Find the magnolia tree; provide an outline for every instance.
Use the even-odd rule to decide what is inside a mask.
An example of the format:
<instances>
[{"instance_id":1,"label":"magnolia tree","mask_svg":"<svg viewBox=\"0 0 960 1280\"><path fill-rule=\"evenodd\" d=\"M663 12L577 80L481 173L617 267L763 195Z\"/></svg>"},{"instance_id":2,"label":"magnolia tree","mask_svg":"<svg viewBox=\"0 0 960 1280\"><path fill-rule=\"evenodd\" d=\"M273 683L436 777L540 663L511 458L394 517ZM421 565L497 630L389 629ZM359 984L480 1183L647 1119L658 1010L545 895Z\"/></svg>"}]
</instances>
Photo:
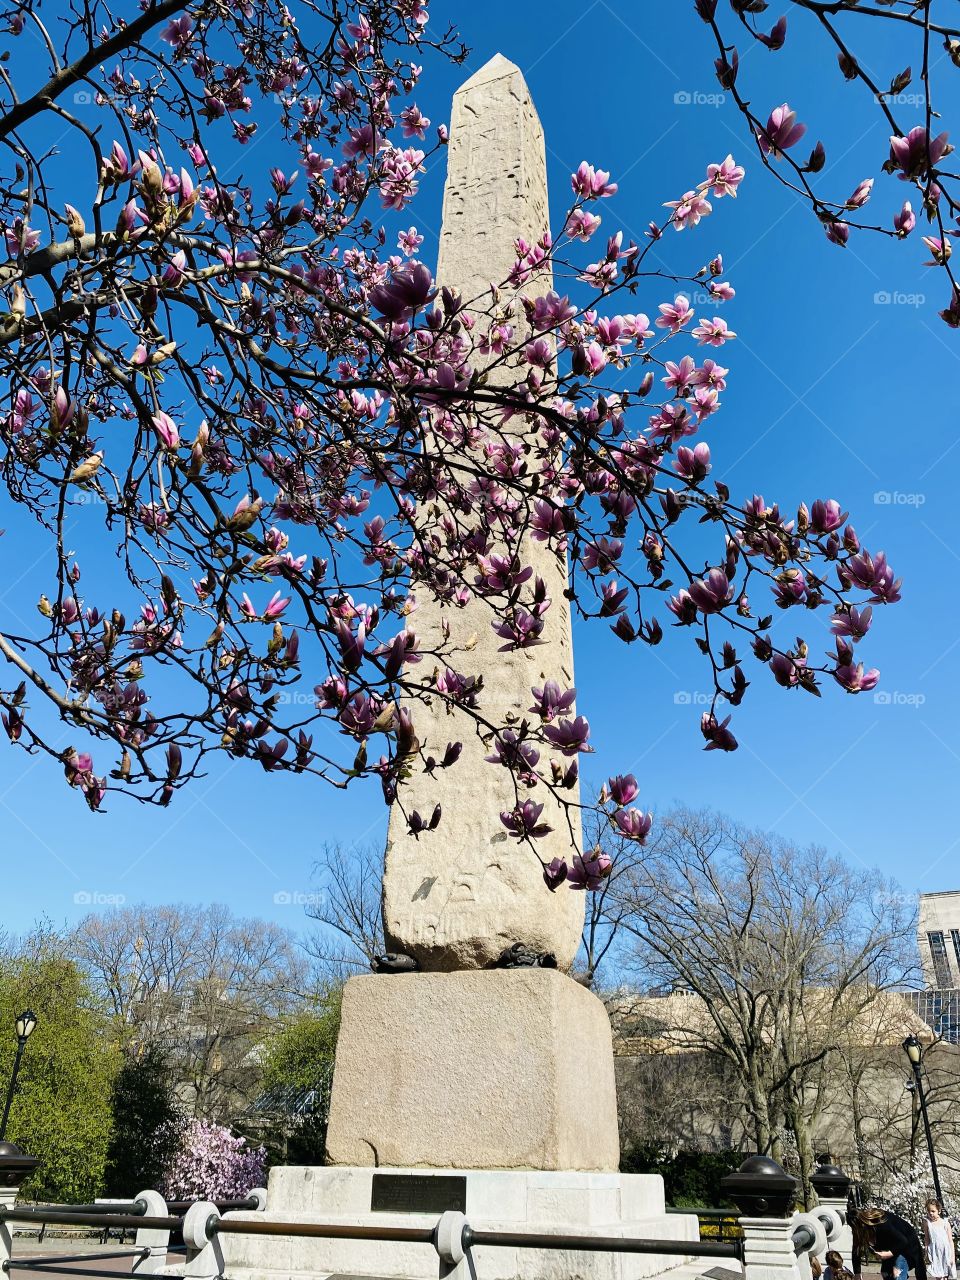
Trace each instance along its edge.
<instances>
[{"instance_id":1,"label":"magnolia tree","mask_svg":"<svg viewBox=\"0 0 960 1280\"><path fill-rule=\"evenodd\" d=\"M252 1189L264 1185L266 1168L265 1147L251 1148L244 1137L233 1135L229 1128L202 1119L183 1122L178 1132L178 1144L163 1174L160 1189L167 1200L221 1200L246 1198Z\"/></svg>"},{"instance_id":2,"label":"magnolia tree","mask_svg":"<svg viewBox=\"0 0 960 1280\"><path fill-rule=\"evenodd\" d=\"M943 268L949 283L940 317L953 328L960 328L960 288L950 262L952 238L960 234L960 175L947 159L954 150L941 117L946 102L951 105L960 61L960 32L955 5L931 0L877 0L876 5L854 0L792 0L790 30L808 25L821 39L816 65L817 80L832 73L870 100L884 141L871 152L870 142L864 149L871 169L849 195L827 188L819 175L828 161L824 141L803 141L808 128L800 117L803 105L772 104L769 113L755 114L748 95L747 76L741 73L740 53L761 48L776 54L788 45L788 17L782 13L771 23L767 0L694 0L695 11L710 28L717 44L716 76L746 121L762 163L813 209L831 243L844 248L853 229L903 239L917 229L918 217L928 222L930 234L921 238L929 255L924 265ZM879 174L886 175L883 212L866 211ZM892 50L899 61L884 77L876 43L882 39L882 54Z\"/></svg>"},{"instance_id":3,"label":"magnolia tree","mask_svg":"<svg viewBox=\"0 0 960 1280\"><path fill-rule=\"evenodd\" d=\"M879 1206L888 1209L911 1222L921 1232L927 1217L926 1208L928 1200L935 1198L933 1177L929 1157L918 1155L906 1167L889 1175L877 1191L874 1199ZM960 1217L953 1211L959 1200L958 1187L948 1184L944 1190L945 1208L954 1230L960 1227Z\"/></svg>"},{"instance_id":4,"label":"magnolia tree","mask_svg":"<svg viewBox=\"0 0 960 1280\"><path fill-rule=\"evenodd\" d=\"M484 609L505 650L535 646L556 605L528 562L531 538L570 562L568 598L578 618L612 630L630 653L661 643L666 625L692 633L715 691L699 725L707 751L737 748L730 715L754 678L818 696L825 684L851 695L874 686L879 675L855 656L877 606L896 602L900 586L882 552L863 547L840 501L821 493L789 513L759 494L734 496L716 475L708 437L727 385L726 348L736 336L719 312L735 291L703 223L719 201L732 208L745 171L730 155L694 174L637 245L615 228L616 180L586 160L570 178L568 212L532 244L517 240L513 270L475 299L436 286L411 211L423 170L441 159L447 136L418 106L422 58L464 57L452 34L431 40L420 0L357 4L147 0L126 20L97 0L8 9L1 131L8 167L0 192L8 258L0 273L9 308L1 326L3 482L19 535L32 524L46 551L36 615L0 634L8 675L0 694L7 737L22 750L49 755L94 810L115 790L165 806L215 751L342 785L375 775L387 802L404 807L405 777L456 767L462 742L417 739L417 701L441 700L491 743L490 768L512 772L518 799L503 825L535 851L546 789L575 804L578 760L590 732L559 672L532 691L529 718L509 727L490 719L472 652L417 638L417 606ZM632 776L613 776L600 800L616 831L642 842L650 827ZM576 862L545 866L549 885L595 886L607 865L604 855ZM27 39L49 64L24 87L12 79ZM647 265L652 244L667 235L679 258L674 277ZM828 617L833 636L825 651L798 634L812 613ZM413 833L430 833L444 816L404 810ZM245 159L244 146L269 127L269 146ZM791 614L783 638L770 629L781 613ZM693 287L711 300L695 315Z\"/></svg>"}]
</instances>

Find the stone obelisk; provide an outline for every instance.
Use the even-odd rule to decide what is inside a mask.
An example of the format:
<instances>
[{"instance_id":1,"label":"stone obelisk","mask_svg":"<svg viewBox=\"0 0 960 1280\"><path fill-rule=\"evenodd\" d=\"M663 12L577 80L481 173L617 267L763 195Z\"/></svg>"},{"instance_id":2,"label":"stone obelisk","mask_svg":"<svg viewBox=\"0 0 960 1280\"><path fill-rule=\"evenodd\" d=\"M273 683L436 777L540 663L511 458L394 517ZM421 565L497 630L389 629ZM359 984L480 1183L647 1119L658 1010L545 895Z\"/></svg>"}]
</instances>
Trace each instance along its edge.
<instances>
[{"instance_id":1,"label":"stone obelisk","mask_svg":"<svg viewBox=\"0 0 960 1280\"><path fill-rule=\"evenodd\" d=\"M421 971L357 975L345 984L328 1128L326 1168L277 1166L270 1170L265 1220L341 1224L348 1229L307 1238L224 1236L227 1280L285 1280L332 1275L375 1276L391 1280L552 1280L634 1280L663 1274L678 1258L481 1246L451 1269L431 1244L351 1238L352 1227L432 1226L443 1211L464 1212L473 1228L696 1240L697 1218L665 1214L662 1178L620 1174L611 1028L602 1002L558 967L494 968L501 949L519 942L568 966L579 941L583 896L563 887L552 896L543 884L538 859L505 837L498 813L514 803L503 786L506 774L481 760L488 752L464 717L431 716L414 704L417 733L433 747L460 736L465 753L438 790L427 778L422 794L445 807L440 829L415 842L395 815L390 827L384 897L388 940L420 961ZM498 55L466 82L454 99L440 259L440 279L473 299L504 279L511 267L513 238L536 242L548 225L543 137L519 69ZM567 567L535 546L530 553L555 602L546 643L531 654L501 654L481 603L450 621L453 638L466 642L470 628L479 636L463 655L484 678L483 708L496 725L527 713L531 689L548 676L572 684L569 621L562 595ZM440 625L440 612L427 605L415 615L417 632ZM543 852L569 854L578 834L566 832Z\"/></svg>"},{"instance_id":2,"label":"stone obelisk","mask_svg":"<svg viewBox=\"0 0 960 1280\"><path fill-rule=\"evenodd\" d=\"M534 953L554 955L561 971L569 969L579 944L584 918L583 895L564 888L553 894L544 885L540 863L530 848L509 836L499 817L517 802L513 779L507 769L485 762L493 747L465 712L449 713L440 697L430 706L410 703L419 742L439 758L450 740L463 742L462 757L453 768L414 776L403 788L403 807L428 815L439 802L444 816L438 831L412 837L399 805L391 812L385 862L383 916L388 949L414 957L424 970L492 967L503 952L518 942ZM486 328L492 285L501 286L498 309L509 314L516 344L528 328L515 290L504 284L516 258L515 240L535 244L549 227L544 139L540 122L520 69L498 54L464 83L454 96L437 276L439 283L457 289L477 318L476 335ZM565 689L574 686L566 559L528 537L521 558L546 584L551 601L541 645L502 653L503 640L493 631L490 603L475 600L464 608L444 607L425 599L409 620L425 651L441 644L441 627L447 623L458 673L483 676L482 710L489 723L506 728L531 715L532 689L553 678ZM579 851L580 831L576 788L564 793L575 807L565 811L542 784L528 794L545 805L542 817L554 830L536 843L544 863ZM527 288L531 294L544 294L552 285L550 270L541 270ZM500 364L487 372L491 384L512 379L511 371ZM516 417L504 430L522 440L523 420Z\"/></svg>"},{"instance_id":3,"label":"stone obelisk","mask_svg":"<svg viewBox=\"0 0 960 1280\"><path fill-rule=\"evenodd\" d=\"M462 758L450 769L416 776L402 788L406 812L442 804L444 818L438 830L412 837L399 805L390 814L383 892L384 927L389 949L415 958L421 971L354 978L346 986L328 1133L328 1156L336 1164L612 1170L619 1158L611 1037L606 1010L597 998L566 975L581 939L584 896L564 886L551 894L532 849L510 837L499 817L517 802L511 773L484 760L493 748L465 712L448 713L439 697L430 709L415 701L411 708L419 741L439 759L450 739L463 743ZM543 131L520 70L499 54L468 80L454 96L438 275L442 284L457 288L482 325L492 299L491 286L503 286L516 257L515 239L535 244L549 227ZM484 677L480 706L489 723L502 729L531 717L532 690L551 678L570 689L573 677L566 560L532 539L522 555L544 579L552 602L540 646L504 653L487 602L475 600L461 611L425 601L410 620L427 651L447 622L459 673ZM541 858L570 857L581 833L542 783L531 790L553 832L538 843ZM500 956L518 943L529 953L556 958L556 967L496 968ZM593 1106L584 1110L567 1063L590 1061ZM515 291L504 286L498 304L522 341L526 321ZM420 1102L425 1077L432 1081L429 1116ZM372 1097L364 1076L374 1067L380 1086ZM529 291L547 292L551 278L545 271ZM519 417L509 424L521 442L524 425ZM496 368L490 378L511 375Z\"/></svg>"}]
</instances>

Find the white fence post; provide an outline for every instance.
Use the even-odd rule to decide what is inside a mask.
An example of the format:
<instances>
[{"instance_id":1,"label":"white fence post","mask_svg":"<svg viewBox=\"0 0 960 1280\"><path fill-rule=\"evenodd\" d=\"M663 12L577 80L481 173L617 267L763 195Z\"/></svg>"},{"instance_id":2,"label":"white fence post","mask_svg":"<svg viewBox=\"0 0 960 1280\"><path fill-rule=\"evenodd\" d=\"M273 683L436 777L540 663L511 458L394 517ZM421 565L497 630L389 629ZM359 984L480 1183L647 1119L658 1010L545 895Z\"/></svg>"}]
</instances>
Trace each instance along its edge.
<instances>
[{"instance_id":1,"label":"white fence post","mask_svg":"<svg viewBox=\"0 0 960 1280\"><path fill-rule=\"evenodd\" d=\"M761 1218L742 1217L738 1220L744 1236L744 1280L803 1280L792 1236L793 1224L790 1219L765 1217Z\"/></svg>"},{"instance_id":2,"label":"white fence post","mask_svg":"<svg viewBox=\"0 0 960 1280\"><path fill-rule=\"evenodd\" d=\"M216 1280L223 1274L223 1253L218 1236L210 1231L211 1223L220 1219L220 1213L211 1201L198 1201L191 1206L183 1220L183 1236L187 1251L183 1274L184 1278L191 1277L195 1280Z\"/></svg>"},{"instance_id":3,"label":"white fence post","mask_svg":"<svg viewBox=\"0 0 960 1280\"><path fill-rule=\"evenodd\" d=\"M848 1220L848 1193L852 1180L828 1157L814 1172L810 1180L818 1199L818 1208L814 1212L823 1211L824 1220L832 1212L839 1221L839 1228L832 1232L828 1229L828 1246L841 1254L845 1267L852 1269L853 1239L851 1226Z\"/></svg>"},{"instance_id":4,"label":"white fence post","mask_svg":"<svg viewBox=\"0 0 960 1280\"><path fill-rule=\"evenodd\" d=\"M769 1156L757 1154L746 1159L737 1171L722 1178L721 1189L736 1205L742 1215L738 1220L743 1233L744 1280L809 1280L809 1266L805 1277L798 1262L797 1249L793 1238L794 1224L791 1214L797 1191L797 1181ZM812 1228L807 1233L813 1241L816 1237Z\"/></svg>"},{"instance_id":5,"label":"white fence post","mask_svg":"<svg viewBox=\"0 0 960 1280\"><path fill-rule=\"evenodd\" d=\"M138 1274L155 1274L161 1271L166 1264L171 1231L152 1227L138 1227L136 1234L135 1247L150 1250L144 1257L134 1259L131 1271ZM160 1217L169 1215L165 1198L157 1190L148 1189L138 1193L134 1200L147 1204L145 1216Z\"/></svg>"},{"instance_id":6,"label":"white fence post","mask_svg":"<svg viewBox=\"0 0 960 1280\"><path fill-rule=\"evenodd\" d=\"M794 1214L791 1220L791 1235L801 1275L806 1280L812 1280L812 1272L810 1257L814 1255L820 1256L825 1254L827 1246L827 1235L824 1223L813 1213L799 1212Z\"/></svg>"}]
</instances>

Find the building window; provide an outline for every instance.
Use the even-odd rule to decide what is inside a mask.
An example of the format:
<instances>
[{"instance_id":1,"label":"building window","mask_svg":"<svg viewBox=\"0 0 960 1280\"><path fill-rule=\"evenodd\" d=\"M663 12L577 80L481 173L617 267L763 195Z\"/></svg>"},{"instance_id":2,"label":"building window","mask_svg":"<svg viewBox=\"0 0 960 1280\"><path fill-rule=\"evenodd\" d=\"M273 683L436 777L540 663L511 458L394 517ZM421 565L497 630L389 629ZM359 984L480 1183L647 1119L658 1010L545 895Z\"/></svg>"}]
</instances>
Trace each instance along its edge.
<instances>
[{"instance_id":1,"label":"building window","mask_svg":"<svg viewBox=\"0 0 960 1280\"><path fill-rule=\"evenodd\" d=\"M951 930L951 936L958 973L960 973L960 929L955 928Z\"/></svg>"},{"instance_id":2,"label":"building window","mask_svg":"<svg viewBox=\"0 0 960 1280\"><path fill-rule=\"evenodd\" d=\"M941 930L927 934L934 971L935 984L938 988L945 989L953 986L944 934Z\"/></svg>"}]
</instances>

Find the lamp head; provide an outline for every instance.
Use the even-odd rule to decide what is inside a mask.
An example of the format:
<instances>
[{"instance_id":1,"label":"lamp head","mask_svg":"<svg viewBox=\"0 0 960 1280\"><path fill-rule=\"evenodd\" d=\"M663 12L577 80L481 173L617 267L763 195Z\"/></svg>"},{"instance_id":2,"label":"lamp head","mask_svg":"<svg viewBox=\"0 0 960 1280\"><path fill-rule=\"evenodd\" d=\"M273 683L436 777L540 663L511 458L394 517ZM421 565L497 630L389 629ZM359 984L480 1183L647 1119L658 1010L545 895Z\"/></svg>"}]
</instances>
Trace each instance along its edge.
<instances>
[{"instance_id":1,"label":"lamp head","mask_svg":"<svg viewBox=\"0 0 960 1280\"><path fill-rule=\"evenodd\" d=\"M37 1020L36 1015L29 1009L21 1013L16 1020L15 1026L18 1039L21 1043L25 1043L33 1032L37 1024Z\"/></svg>"},{"instance_id":2,"label":"lamp head","mask_svg":"<svg viewBox=\"0 0 960 1280\"><path fill-rule=\"evenodd\" d=\"M908 1057L912 1065L916 1067L920 1064L922 1055L922 1044L916 1036L912 1034L902 1041L902 1046Z\"/></svg>"}]
</instances>

